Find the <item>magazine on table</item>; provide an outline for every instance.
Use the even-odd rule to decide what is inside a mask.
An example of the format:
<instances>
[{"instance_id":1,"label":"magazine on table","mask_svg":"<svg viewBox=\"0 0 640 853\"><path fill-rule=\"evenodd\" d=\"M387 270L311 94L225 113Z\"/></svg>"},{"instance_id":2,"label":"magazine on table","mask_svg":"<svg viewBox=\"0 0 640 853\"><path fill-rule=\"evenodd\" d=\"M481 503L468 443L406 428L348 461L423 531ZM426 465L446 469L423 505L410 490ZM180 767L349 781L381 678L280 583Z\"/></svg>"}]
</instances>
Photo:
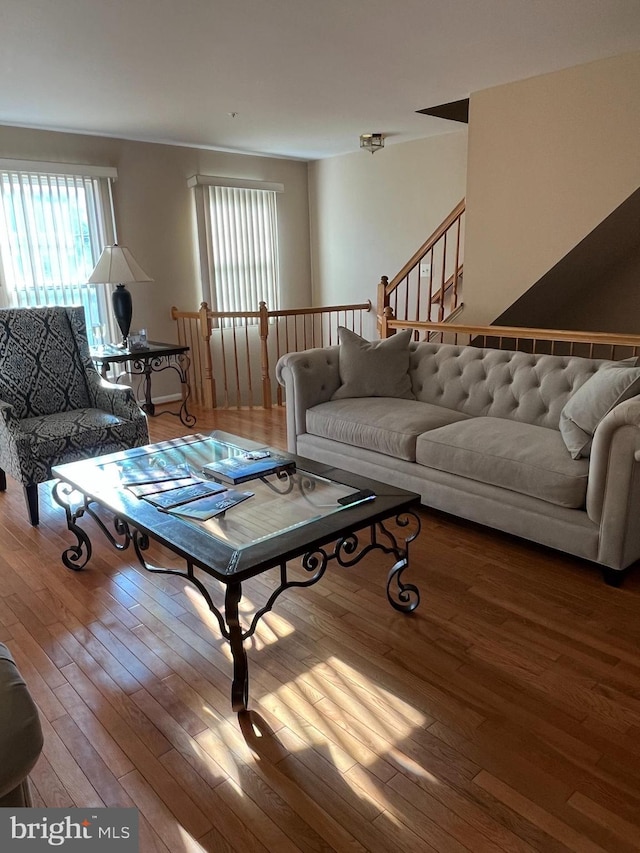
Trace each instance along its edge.
<instances>
[{"instance_id":1,"label":"magazine on table","mask_svg":"<svg viewBox=\"0 0 640 853\"><path fill-rule=\"evenodd\" d=\"M139 485L129 485L125 488L137 497L144 497L177 489L187 486L192 486L202 481L201 479L190 476L172 480L150 483Z\"/></svg>"},{"instance_id":2,"label":"magazine on table","mask_svg":"<svg viewBox=\"0 0 640 853\"><path fill-rule=\"evenodd\" d=\"M232 490L225 490L219 494L208 496L164 510L170 514L189 519L204 521L223 513L240 503L252 497L254 493L249 491L243 492Z\"/></svg>"},{"instance_id":3,"label":"magazine on table","mask_svg":"<svg viewBox=\"0 0 640 853\"><path fill-rule=\"evenodd\" d=\"M162 464L161 460L155 459L153 455L149 455L127 460L117 463L120 477L121 486L127 486L149 484L189 477L191 473L187 464Z\"/></svg>"},{"instance_id":4,"label":"magazine on table","mask_svg":"<svg viewBox=\"0 0 640 853\"><path fill-rule=\"evenodd\" d=\"M218 483L201 481L196 481L195 483L169 490L150 494L143 496L146 501L161 509L168 509L187 504L200 499L226 491L226 487Z\"/></svg>"},{"instance_id":5,"label":"magazine on table","mask_svg":"<svg viewBox=\"0 0 640 853\"><path fill-rule=\"evenodd\" d=\"M235 485L254 479L282 472L293 472L297 469L295 462L288 458L266 451L253 451L230 457L207 464L202 469L203 473L208 477Z\"/></svg>"}]
</instances>

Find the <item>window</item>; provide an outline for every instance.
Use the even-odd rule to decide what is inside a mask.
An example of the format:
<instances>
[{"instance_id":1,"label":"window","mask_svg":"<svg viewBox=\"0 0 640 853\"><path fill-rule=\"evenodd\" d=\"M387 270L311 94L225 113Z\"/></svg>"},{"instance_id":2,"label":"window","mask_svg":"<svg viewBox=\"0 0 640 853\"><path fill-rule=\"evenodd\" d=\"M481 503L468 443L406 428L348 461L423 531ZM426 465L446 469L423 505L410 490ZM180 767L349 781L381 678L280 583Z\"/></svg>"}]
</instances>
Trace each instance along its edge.
<instances>
[{"instance_id":1,"label":"window","mask_svg":"<svg viewBox=\"0 0 640 853\"><path fill-rule=\"evenodd\" d=\"M200 176L195 176L188 182L195 190L203 297L214 310L222 312L257 311L260 301L265 302L271 311L280 308L276 194L283 189L282 185Z\"/></svg>"},{"instance_id":2,"label":"window","mask_svg":"<svg viewBox=\"0 0 640 853\"><path fill-rule=\"evenodd\" d=\"M87 282L104 246L115 241L110 182L116 175L115 169L92 167L78 167L22 162L0 161L0 269L3 287L1 298L6 307L28 307L50 305L84 305L90 343L95 343L98 336L103 337L108 328L110 336L114 334L106 287Z\"/></svg>"}]
</instances>

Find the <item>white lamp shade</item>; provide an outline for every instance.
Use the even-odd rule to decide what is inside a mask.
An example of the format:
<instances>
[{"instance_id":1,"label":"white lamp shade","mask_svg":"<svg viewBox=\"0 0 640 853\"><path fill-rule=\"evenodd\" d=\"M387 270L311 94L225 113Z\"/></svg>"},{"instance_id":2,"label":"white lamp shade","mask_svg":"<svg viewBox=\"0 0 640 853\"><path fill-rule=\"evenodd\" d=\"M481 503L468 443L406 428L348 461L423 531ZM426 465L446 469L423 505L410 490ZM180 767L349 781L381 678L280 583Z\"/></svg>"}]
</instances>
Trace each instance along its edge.
<instances>
[{"instance_id":1,"label":"white lamp shade","mask_svg":"<svg viewBox=\"0 0 640 853\"><path fill-rule=\"evenodd\" d=\"M129 250L125 247L116 244L105 247L88 281L89 283L124 284L139 282L150 282L154 280L147 275L134 258Z\"/></svg>"}]
</instances>

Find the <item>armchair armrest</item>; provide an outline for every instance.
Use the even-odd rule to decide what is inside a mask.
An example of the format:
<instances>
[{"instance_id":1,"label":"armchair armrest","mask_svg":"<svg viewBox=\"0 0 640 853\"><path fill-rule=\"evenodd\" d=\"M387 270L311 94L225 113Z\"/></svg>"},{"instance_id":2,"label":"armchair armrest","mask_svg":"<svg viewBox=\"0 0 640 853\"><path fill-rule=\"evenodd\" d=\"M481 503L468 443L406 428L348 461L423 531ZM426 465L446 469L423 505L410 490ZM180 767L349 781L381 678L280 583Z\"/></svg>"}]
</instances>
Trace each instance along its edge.
<instances>
[{"instance_id":1,"label":"armchair armrest","mask_svg":"<svg viewBox=\"0 0 640 853\"><path fill-rule=\"evenodd\" d=\"M276 376L280 384L284 386L286 398L287 438L289 452L296 452L297 436L306 432L306 410L318 404L328 401L341 384L338 364L339 346L311 349L300 352L294 352L283 355L276 364Z\"/></svg>"},{"instance_id":2,"label":"armchair armrest","mask_svg":"<svg viewBox=\"0 0 640 853\"><path fill-rule=\"evenodd\" d=\"M14 437L18 435L20 431L18 426L19 422L15 415L15 408L9 403L0 399L0 430L4 430L8 434Z\"/></svg>"},{"instance_id":3,"label":"armchair armrest","mask_svg":"<svg viewBox=\"0 0 640 853\"><path fill-rule=\"evenodd\" d=\"M105 411L127 420L145 419L146 417L136 400L132 389L128 386L111 383L101 377L94 369L87 371L87 380L93 407Z\"/></svg>"},{"instance_id":4,"label":"armchair armrest","mask_svg":"<svg viewBox=\"0 0 640 853\"><path fill-rule=\"evenodd\" d=\"M0 452L1 468L19 481L21 481L22 459L28 452L28 444L20 427L20 421L15 415L15 410L13 406L5 401L0 400Z\"/></svg>"}]
</instances>

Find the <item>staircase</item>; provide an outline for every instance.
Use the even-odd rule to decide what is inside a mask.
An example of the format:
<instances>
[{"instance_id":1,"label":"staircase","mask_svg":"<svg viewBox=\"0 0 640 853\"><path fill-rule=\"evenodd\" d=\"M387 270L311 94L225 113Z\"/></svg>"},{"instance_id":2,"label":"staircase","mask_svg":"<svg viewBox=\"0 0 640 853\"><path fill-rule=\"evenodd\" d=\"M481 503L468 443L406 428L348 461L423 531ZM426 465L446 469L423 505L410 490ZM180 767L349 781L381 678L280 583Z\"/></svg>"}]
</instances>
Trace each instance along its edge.
<instances>
[{"instance_id":1,"label":"staircase","mask_svg":"<svg viewBox=\"0 0 640 853\"><path fill-rule=\"evenodd\" d=\"M459 203L391 281L383 275L378 288L377 311L378 330L381 338L387 337L390 332L386 323L391 320L401 320L407 322L450 322L462 309L463 259L465 202L463 198Z\"/></svg>"}]
</instances>

